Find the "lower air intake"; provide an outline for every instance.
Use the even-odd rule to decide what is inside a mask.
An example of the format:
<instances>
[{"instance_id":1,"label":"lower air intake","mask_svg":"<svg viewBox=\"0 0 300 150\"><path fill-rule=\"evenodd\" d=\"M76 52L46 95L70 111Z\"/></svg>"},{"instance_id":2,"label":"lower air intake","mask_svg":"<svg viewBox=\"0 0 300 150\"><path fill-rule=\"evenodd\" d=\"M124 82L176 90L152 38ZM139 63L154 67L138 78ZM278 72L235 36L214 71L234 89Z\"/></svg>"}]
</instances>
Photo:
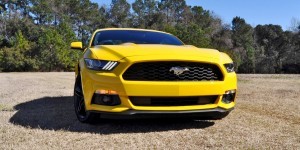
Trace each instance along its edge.
<instances>
[{"instance_id":1,"label":"lower air intake","mask_svg":"<svg viewBox=\"0 0 300 150\"><path fill-rule=\"evenodd\" d=\"M199 105L214 104L218 97L219 96L206 96L180 97L143 97L131 96L129 98L132 104L136 106L182 106L195 105Z\"/></svg>"}]
</instances>

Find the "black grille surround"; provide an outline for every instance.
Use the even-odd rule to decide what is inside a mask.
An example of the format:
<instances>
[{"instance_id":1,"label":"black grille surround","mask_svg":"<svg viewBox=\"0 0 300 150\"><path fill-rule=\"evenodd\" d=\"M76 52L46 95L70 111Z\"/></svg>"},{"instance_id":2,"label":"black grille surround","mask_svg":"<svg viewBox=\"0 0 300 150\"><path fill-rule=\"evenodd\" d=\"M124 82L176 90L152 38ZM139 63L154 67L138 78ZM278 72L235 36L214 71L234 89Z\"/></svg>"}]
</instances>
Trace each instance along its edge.
<instances>
[{"instance_id":1,"label":"black grille surround","mask_svg":"<svg viewBox=\"0 0 300 150\"><path fill-rule=\"evenodd\" d=\"M190 62L170 61L172 62L167 61L168 62L164 61L160 62L146 62L136 63L129 67L122 76L124 80L137 81L223 81L223 75L221 71L217 65L199 62ZM173 67L188 68L188 70L187 70L182 73L178 75L177 76L171 68Z\"/></svg>"}]
</instances>

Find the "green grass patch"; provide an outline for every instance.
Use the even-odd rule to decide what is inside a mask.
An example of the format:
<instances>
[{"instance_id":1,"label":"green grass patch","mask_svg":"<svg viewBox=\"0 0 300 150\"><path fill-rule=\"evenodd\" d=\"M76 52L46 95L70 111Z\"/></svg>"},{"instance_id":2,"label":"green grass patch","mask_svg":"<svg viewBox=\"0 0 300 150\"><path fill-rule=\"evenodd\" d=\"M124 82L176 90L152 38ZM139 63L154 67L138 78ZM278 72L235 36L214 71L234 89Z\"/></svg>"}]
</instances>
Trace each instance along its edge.
<instances>
[{"instance_id":1,"label":"green grass patch","mask_svg":"<svg viewBox=\"0 0 300 150\"><path fill-rule=\"evenodd\" d=\"M0 104L0 111L14 111L14 108L12 106L4 105L5 104Z\"/></svg>"}]
</instances>

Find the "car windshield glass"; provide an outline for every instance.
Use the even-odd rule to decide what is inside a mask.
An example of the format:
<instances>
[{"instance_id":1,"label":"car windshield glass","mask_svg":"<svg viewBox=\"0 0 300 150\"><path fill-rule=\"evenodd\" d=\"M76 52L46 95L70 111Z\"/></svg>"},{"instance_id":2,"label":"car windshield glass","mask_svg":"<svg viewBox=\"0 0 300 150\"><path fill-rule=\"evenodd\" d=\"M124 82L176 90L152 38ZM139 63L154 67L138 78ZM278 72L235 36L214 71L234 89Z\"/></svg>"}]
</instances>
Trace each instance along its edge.
<instances>
[{"instance_id":1,"label":"car windshield glass","mask_svg":"<svg viewBox=\"0 0 300 150\"><path fill-rule=\"evenodd\" d=\"M183 44L179 39L172 35L164 33L158 32L145 31L129 30L108 30L104 31L101 31L97 32L93 40L92 45L92 46L99 45L117 45L125 43L146 44L156 44L177 45L183 45Z\"/></svg>"}]
</instances>

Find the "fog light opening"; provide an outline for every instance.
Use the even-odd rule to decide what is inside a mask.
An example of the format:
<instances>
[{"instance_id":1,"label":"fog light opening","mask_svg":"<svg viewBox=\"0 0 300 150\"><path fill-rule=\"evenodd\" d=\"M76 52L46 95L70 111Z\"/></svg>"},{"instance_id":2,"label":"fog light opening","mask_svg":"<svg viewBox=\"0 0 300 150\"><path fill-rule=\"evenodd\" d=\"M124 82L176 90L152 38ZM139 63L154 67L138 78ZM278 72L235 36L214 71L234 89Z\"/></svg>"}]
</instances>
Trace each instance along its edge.
<instances>
[{"instance_id":1,"label":"fog light opening","mask_svg":"<svg viewBox=\"0 0 300 150\"><path fill-rule=\"evenodd\" d=\"M92 104L105 105L109 106L113 106L120 105L121 103L119 96L116 91L110 90L96 90L93 96L92 100Z\"/></svg>"},{"instance_id":2,"label":"fog light opening","mask_svg":"<svg viewBox=\"0 0 300 150\"><path fill-rule=\"evenodd\" d=\"M226 104L228 104L232 102L234 102L235 94L236 94L236 90L228 90L228 92L227 90L223 96L222 101L222 102Z\"/></svg>"},{"instance_id":3,"label":"fog light opening","mask_svg":"<svg viewBox=\"0 0 300 150\"><path fill-rule=\"evenodd\" d=\"M105 95L103 95L101 100L102 100L103 103L108 104L112 103L112 99L111 96Z\"/></svg>"}]
</instances>

